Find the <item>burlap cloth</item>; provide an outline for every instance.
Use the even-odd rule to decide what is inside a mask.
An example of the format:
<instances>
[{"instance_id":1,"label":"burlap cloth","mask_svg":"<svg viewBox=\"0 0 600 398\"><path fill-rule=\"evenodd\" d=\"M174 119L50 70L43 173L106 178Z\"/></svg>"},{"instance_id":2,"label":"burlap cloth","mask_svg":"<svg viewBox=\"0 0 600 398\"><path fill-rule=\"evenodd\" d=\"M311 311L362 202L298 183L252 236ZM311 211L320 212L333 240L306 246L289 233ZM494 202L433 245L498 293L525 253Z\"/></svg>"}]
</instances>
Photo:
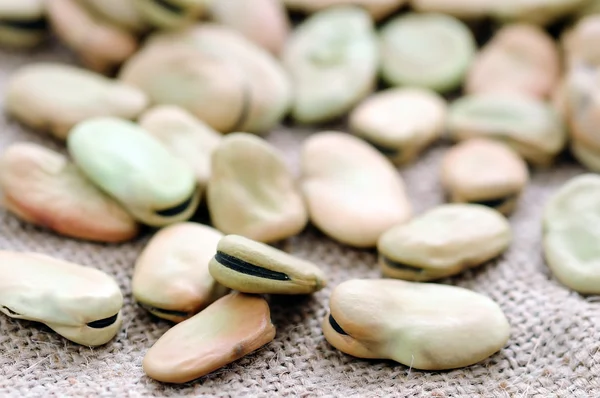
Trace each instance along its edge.
<instances>
[{"instance_id":1,"label":"burlap cloth","mask_svg":"<svg viewBox=\"0 0 600 398\"><path fill-rule=\"evenodd\" d=\"M148 233L131 243L115 245L97 244L66 238L27 224L0 209L0 249L41 252L88 266L97 267L117 278L125 297L123 327L114 340L102 347L92 349L71 343L42 325L0 316L0 397L41 396L111 397L166 396L233 396L272 397L277 396L404 397L421 396L444 397L499 397L528 396L551 397L600 397L600 345L599 304L596 296L584 297L560 285L552 276L544 262L540 244L542 207L549 195L568 179L584 171L571 160L565 159L554 169L535 172L517 211L510 218L514 233L514 241L509 251L496 261L442 282L459 285L487 295L498 302L510 321L512 332L509 342L498 354L474 366L448 372L422 372L389 361L357 359L341 353L328 344L322 334L320 324L325 314L331 289L349 278L380 278L374 251L357 250L335 243L312 227L290 241L288 247L294 255L316 262L329 274L330 284L326 289L304 299L271 297L272 319L278 331L275 340L258 351L197 381L179 386L161 384L145 376L140 365L145 352L170 326L168 322L155 319L132 301L130 282L135 259L149 238ZM441 144L427 151L416 164L400 169L417 214L445 201L439 183L439 162L447 144ZM73 58L55 44L31 54L0 52L0 88L4 87L11 72L26 63L52 60L73 63ZM26 129L2 115L0 119L0 150L15 141L34 141L64 152L63 144ZM311 132L281 128L267 138L284 152L292 167L297 171L299 145Z\"/></svg>"}]
</instances>

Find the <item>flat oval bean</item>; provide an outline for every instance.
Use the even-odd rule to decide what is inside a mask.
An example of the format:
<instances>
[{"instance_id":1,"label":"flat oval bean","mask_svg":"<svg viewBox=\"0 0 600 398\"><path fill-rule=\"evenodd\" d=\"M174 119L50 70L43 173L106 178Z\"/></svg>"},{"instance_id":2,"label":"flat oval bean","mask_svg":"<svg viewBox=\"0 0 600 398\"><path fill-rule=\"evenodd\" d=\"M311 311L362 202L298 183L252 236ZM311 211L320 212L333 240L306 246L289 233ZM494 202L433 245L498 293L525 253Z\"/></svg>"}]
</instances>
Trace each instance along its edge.
<instances>
[{"instance_id":1,"label":"flat oval bean","mask_svg":"<svg viewBox=\"0 0 600 398\"><path fill-rule=\"evenodd\" d=\"M381 73L384 80L391 85L403 85L427 88L440 92L447 92L458 88L462 83L476 52L476 43L473 35L467 26L456 18L446 15L434 13L408 13L394 18L385 24L380 31L381 65Z\"/></svg>"},{"instance_id":2,"label":"flat oval bean","mask_svg":"<svg viewBox=\"0 0 600 398\"><path fill-rule=\"evenodd\" d=\"M10 145L0 156L0 187L3 206L22 220L45 227L65 236L101 242L120 242L129 240L135 237L139 231L137 223L117 202L93 185L75 165L62 155L37 144L24 142Z\"/></svg>"},{"instance_id":3,"label":"flat oval bean","mask_svg":"<svg viewBox=\"0 0 600 398\"><path fill-rule=\"evenodd\" d=\"M83 173L95 184L118 201L140 222L153 226L162 226L189 219L195 211L200 201L200 196L192 169L175 157L156 139L135 123L123 119L103 117L89 119L77 125L69 135L67 145L70 154Z\"/></svg>"},{"instance_id":4,"label":"flat oval bean","mask_svg":"<svg viewBox=\"0 0 600 398\"><path fill-rule=\"evenodd\" d=\"M378 92L361 102L351 113L349 119L350 128L353 133L370 143L381 152L397 164L406 164L415 160L422 151L433 142L441 137L446 125L447 105L444 99L434 91L416 88L393 88Z\"/></svg>"},{"instance_id":5,"label":"flat oval bean","mask_svg":"<svg viewBox=\"0 0 600 398\"><path fill-rule=\"evenodd\" d=\"M144 372L150 377L161 382L174 383L185 383L208 374L257 350L274 339L276 331L271 321L268 303L261 297L234 292L218 300L197 315L174 326L161 336L147 352L142 363Z\"/></svg>"},{"instance_id":6,"label":"flat oval bean","mask_svg":"<svg viewBox=\"0 0 600 398\"><path fill-rule=\"evenodd\" d=\"M487 93L466 96L454 101L450 106L447 126L451 137L457 141L478 137L486 137L506 142L530 163L535 166L542 167L548 167L553 163L557 155L565 148L567 136L564 122L553 108L546 102L520 94L510 93Z\"/></svg>"},{"instance_id":7,"label":"flat oval bean","mask_svg":"<svg viewBox=\"0 0 600 398\"><path fill-rule=\"evenodd\" d=\"M309 124L327 122L339 117L348 111L358 102L374 90L375 86L379 59L376 35L372 21L366 11L354 6L338 6L318 12L301 23L292 33L282 53L282 62L291 77L296 95L291 110L291 117L298 123Z\"/></svg>"},{"instance_id":8,"label":"flat oval bean","mask_svg":"<svg viewBox=\"0 0 600 398\"><path fill-rule=\"evenodd\" d=\"M418 281L426 281L438 279L458 274L469 268L476 267L498 256L507 249L512 239L511 230L507 220L498 212L482 205L466 204L445 204L428 211L405 224L394 226L383 234L378 241L379 263L383 274L388 277Z\"/></svg>"},{"instance_id":9,"label":"flat oval bean","mask_svg":"<svg viewBox=\"0 0 600 398\"><path fill-rule=\"evenodd\" d=\"M266 133L282 120L290 106L292 98L291 84L286 73L274 56L232 29L212 23L206 23L185 29L157 33L148 39L143 50L126 64L120 73L121 79L143 89L154 103L179 105L222 133L241 131L258 134Z\"/></svg>"},{"instance_id":10,"label":"flat oval bean","mask_svg":"<svg viewBox=\"0 0 600 398\"><path fill-rule=\"evenodd\" d=\"M480 138L473 138L458 144L447 151L442 161L441 170L441 183L450 196L451 201L456 202L480 204L491 207L506 215L510 214L515 208L520 198L522 192L529 180L529 173L526 163L516 152L507 145L495 140Z\"/></svg>"},{"instance_id":11,"label":"flat oval bean","mask_svg":"<svg viewBox=\"0 0 600 398\"><path fill-rule=\"evenodd\" d=\"M228 289L217 283L210 274L208 265L217 249L217 245L223 234L211 227L191 222L183 222L170 225L158 231L147 244L136 260L132 281L132 294L139 304L156 316L175 322L180 322L191 317L227 293Z\"/></svg>"},{"instance_id":12,"label":"flat oval bean","mask_svg":"<svg viewBox=\"0 0 600 398\"><path fill-rule=\"evenodd\" d=\"M571 289L583 294L600 294L600 247L598 243L600 238L600 177L595 174L584 174L573 178L561 187L545 204L543 216L543 251L548 266L558 281Z\"/></svg>"},{"instance_id":13,"label":"flat oval bean","mask_svg":"<svg viewBox=\"0 0 600 398\"><path fill-rule=\"evenodd\" d=\"M276 149L263 139L247 133L234 133L225 137L212 154L212 170L207 191L207 201L211 219L215 227L226 234L236 234L264 242L272 242L284 239L300 233L308 222L308 214L296 181L283 158Z\"/></svg>"},{"instance_id":14,"label":"flat oval bean","mask_svg":"<svg viewBox=\"0 0 600 398\"><path fill-rule=\"evenodd\" d=\"M230 288L244 293L277 294L309 294L323 289L327 284L327 277L317 266L307 261L299 259L273 247L241 236L233 235L227 235L219 241L216 253L209 263L209 269L212 276L220 283Z\"/></svg>"},{"instance_id":15,"label":"flat oval bean","mask_svg":"<svg viewBox=\"0 0 600 398\"><path fill-rule=\"evenodd\" d=\"M122 324L121 310L123 303L123 297L117 282L110 276L99 270L58 259L40 253L0 251L0 270L3 276L0 280L0 311L12 318L29 320L43 323L62 336L76 343L91 346L103 345L113 339L120 329Z\"/></svg>"},{"instance_id":16,"label":"flat oval bean","mask_svg":"<svg viewBox=\"0 0 600 398\"><path fill-rule=\"evenodd\" d=\"M330 311L322 321L323 332L327 341L342 352L360 358L391 359L414 369L429 370L445 370L469 366L484 360L504 347L510 336L510 325L498 304L484 295L459 287L437 284L372 279L368 280L351 280L341 283L333 291L329 299Z\"/></svg>"},{"instance_id":17,"label":"flat oval bean","mask_svg":"<svg viewBox=\"0 0 600 398\"><path fill-rule=\"evenodd\" d=\"M60 140L65 140L72 127L81 121L98 116L113 116L128 119L136 118L148 105L148 99L144 93L136 88L93 72L80 68L63 64L42 62L21 67L9 79L5 95L5 109L13 117L33 129L51 133Z\"/></svg>"},{"instance_id":18,"label":"flat oval bean","mask_svg":"<svg viewBox=\"0 0 600 398\"><path fill-rule=\"evenodd\" d=\"M412 215L412 206L406 195L403 181L391 162L365 141L345 133L334 131L328 131L314 134L304 142L301 155L302 179L302 189L308 208L311 221L323 232L337 241L356 247L374 247L381 234L394 225L407 221Z\"/></svg>"},{"instance_id":19,"label":"flat oval bean","mask_svg":"<svg viewBox=\"0 0 600 398\"><path fill-rule=\"evenodd\" d=\"M468 73L465 84L465 91L470 94L490 92L514 92L526 94L543 99L550 96L558 82L561 70L561 63L558 49L551 36L540 28L526 24L512 24L505 26L495 33L494 37L484 46L475 59Z\"/></svg>"}]
</instances>

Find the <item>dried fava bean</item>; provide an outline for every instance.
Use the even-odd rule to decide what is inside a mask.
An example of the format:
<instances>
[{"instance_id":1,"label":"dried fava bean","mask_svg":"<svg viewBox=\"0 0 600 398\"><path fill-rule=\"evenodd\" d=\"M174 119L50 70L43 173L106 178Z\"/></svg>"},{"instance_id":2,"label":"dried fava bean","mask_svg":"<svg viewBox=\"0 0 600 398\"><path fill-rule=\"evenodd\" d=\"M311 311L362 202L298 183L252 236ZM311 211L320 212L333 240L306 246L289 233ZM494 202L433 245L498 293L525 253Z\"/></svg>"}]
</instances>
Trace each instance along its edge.
<instances>
[{"instance_id":1,"label":"dried fava bean","mask_svg":"<svg viewBox=\"0 0 600 398\"><path fill-rule=\"evenodd\" d=\"M486 296L464 288L440 284L408 282L399 280L352 280L341 283L333 291L329 299L330 311L322 322L324 336L329 343L342 352L360 358L390 359L415 369L428 370L445 370L470 366L491 356L504 347L510 336L510 326L501 308L492 300Z\"/></svg>"},{"instance_id":2,"label":"dried fava bean","mask_svg":"<svg viewBox=\"0 0 600 398\"><path fill-rule=\"evenodd\" d=\"M307 261L295 257L268 245L238 235L227 235L219 241L216 253L209 263L209 269L212 276L220 283L230 288L244 293L285 294L309 294L323 289L327 283L327 277L317 266Z\"/></svg>"},{"instance_id":3,"label":"dried fava bean","mask_svg":"<svg viewBox=\"0 0 600 398\"><path fill-rule=\"evenodd\" d=\"M138 89L81 68L55 63L37 63L22 67L11 76L7 88L5 100L6 111L21 122L34 129L49 132L59 139L64 140L74 125L89 118L100 116L114 116L129 119L136 118L147 106L148 100L145 94Z\"/></svg>"},{"instance_id":4,"label":"dried fava bean","mask_svg":"<svg viewBox=\"0 0 600 398\"><path fill-rule=\"evenodd\" d=\"M428 88L440 92L446 92L458 88L462 83L476 52L476 44L473 34L465 24L457 19L448 15L432 13L408 13L394 18L385 24L380 30L381 56L381 72L383 79L392 85L404 85Z\"/></svg>"},{"instance_id":5,"label":"dried fava bean","mask_svg":"<svg viewBox=\"0 0 600 398\"><path fill-rule=\"evenodd\" d=\"M229 132L247 112L249 99L247 83L237 68L223 59L189 50L188 46L173 44L172 46L146 47L136 54L125 64L120 73L121 80L144 91L148 96L153 104L179 106L220 132Z\"/></svg>"},{"instance_id":6,"label":"dried fava bean","mask_svg":"<svg viewBox=\"0 0 600 398\"><path fill-rule=\"evenodd\" d=\"M221 298L193 317L174 326L161 336L147 352L142 363L144 372L150 377L161 382L174 383L184 383L202 377L259 349L273 340L277 331L271 322L269 305L262 297L235 292Z\"/></svg>"},{"instance_id":7,"label":"dried fava bean","mask_svg":"<svg viewBox=\"0 0 600 398\"><path fill-rule=\"evenodd\" d=\"M503 22L514 21L523 22L540 25L548 25L558 20L562 17L569 14L585 4L587 0L529 0L525 1L521 0L504 0L502 1L494 1L490 14L493 18Z\"/></svg>"},{"instance_id":8,"label":"dried fava bean","mask_svg":"<svg viewBox=\"0 0 600 398\"><path fill-rule=\"evenodd\" d=\"M287 40L291 29L291 23L281 0L255 0L251 1L243 0L211 0L209 4L209 12L213 20L219 23L232 28L238 31L251 40L274 54L279 54Z\"/></svg>"},{"instance_id":9,"label":"dried fava bean","mask_svg":"<svg viewBox=\"0 0 600 398\"><path fill-rule=\"evenodd\" d=\"M0 270L3 276L0 280L0 311L12 318L29 320L43 323L65 338L81 345L98 346L109 342L120 330L122 323L121 309L123 304L123 296L117 283L112 277L101 271L37 253L23 252L0 251Z\"/></svg>"},{"instance_id":10,"label":"dried fava bean","mask_svg":"<svg viewBox=\"0 0 600 398\"><path fill-rule=\"evenodd\" d=\"M75 126L68 138L67 145L69 152L81 170L92 182L117 200L139 221L151 226L162 226L189 219L194 213L200 201L200 195L192 169L173 155L156 139L135 123L122 119L106 117L89 119Z\"/></svg>"},{"instance_id":11,"label":"dried fava bean","mask_svg":"<svg viewBox=\"0 0 600 398\"><path fill-rule=\"evenodd\" d=\"M431 90L415 88L392 88L380 92L366 99L354 109L350 115L349 122L350 128L354 134L367 141L397 164L404 164L415 160L420 153L437 138L441 137L446 125L447 104L444 99L438 94Z\"/></svg>"},{"instance_id":12,"label":"dried fava bean","mask_svg":"<svg viewBox=\"0 0 600 398\"><path fill-rule=\"evenodd\" d=\"M410 3L413 9L420 12L428 12L439 13L449 15L463 19L482 19L488 15L493 5L495 0L411 0Z\"/></svg>"},{"instance_id":13,"label":"dried fava bean","mask_svg":"<svg viewBox=\"0 0 600 398\"><path fill-rule=\"evenodd\" d=\"M524 24L515 24L502 27L476 57L467 76L465 87L466 92L471 94L495 91L508 91L526 94L541 98L546 98L550 96L558 82L560 74L560 59L558 49L551 36L541 29L535 26Z\"/></svg>"},{"instance_id":14,"label":"dried fava bean","mask_svg":"<svg viewBox=\"0 0 600 398\"><path fill-rule=\"evenodd\" d=\"M217 283L209 273L209 262L217 250L217 245L223 234L211 227L189 222L173 224L158 231L149 242L136 260L132 282L132 294L139 304L156 316L175 322L180 322L191 317L227 293L228 289Z\"/></svg>"},{"instance_id":15,"label":"dried fava bean","mask_svg":"<svg viewBox=\"0 0 600 398\"><path fill-rule=\"evenodd\" d=\"M552 164L555 158L565 147L567 136L564 123L552 106L543 101L519 94L513 93L488 93L465 96L455 101L450 105L447 127L452 138L457 141L478 137L485 137L504 141L514 149L529 162L535 166L546 167Z\"/></svg>"},{"instance_id":16,"label":"dried fava bean","mask_svg":"<svg viewBox=\"0 0 600 398\"><path fill-rule=\"evenodd\" d=\"M45 15L45 9L44 0L0 0L0 45L17 48L26 48L33 47L41 43L47 35L47 23Z\"/></svg>"},{"instance_id":17,"label":"dried fava bean","mask_svg":"<svg viewBox=\"0 0 600 398\"><path fill-rule=\"evenodd\" d=\"M392 14L408 1L406 0L381 0L377 1L367 0L283 0L283 3L291 10L306 13L315 13L334 6L353 5L359 6L367 11L374 20L378 21Z\"/></svg>"},{"instance_id":18,"label":"dried fava bean","mask_svg":"<svg viewBox=\"0 0 600 398\"><path fill-rule=\"evenodd\" d=\"M64 156L42 146L32 143L16 143L9 146L0 157L0 197L5 208L22 220L45 227L65 236L103 242L119 242L129 240L136 236L139 230L136 222L118 203L97 188Z\"/></svg>"},{"instance_id":19,"label":"dried fava bean","mask_svg":"<svg viewBox=\"0 0 600 398\"><path fill-rule=\"evenodd\" d=\"M445 153L441 167L441 183L449 194L452 202L464 202L489 206L506 215L510 214L516 206L523 190L529 180L529 174L527 166L523 159L506 144L491 139L479 138L473 138L458 144Z\"/></svg>"},{"instance_id":20,"label":"dried fava bean","mask_svg":"<svg viewBox=\"0 0 600 398\"><path fill-rule=\"evenodd\" d=\"M337 6L317 13L307 19L295 29L282 53L282 62L290 75L294 85L295 99L291 111L292 118L298 123L311 124L330 121L343 115L375 88L379 58L376 33L373 23L367 12L355 6Z\"/></svg>"},{"instance_id":21,"label":"dried fava bean","mask_svg":"<svg viewBox=\"0 0 600 398\"><path fill-rule=\"evenodd\" d=\"M302 188L312 222L322 231L333 239L348 245L358 247L375 247L381 234L393 226L406 221L412 216L412 206L407 197L402 179L392 164L375 149L363 140L345 133L333 131L328 131L313 135L304 142L301 155L302 169Z\"/></svg>"},{"instance_id":22,"label":"dried fava bean","mask_svg":"<svg viewBox=\"0 0 600 398\"><path fill-rule=\"evenodd\" d=\"M147 22L160 29L177 29L193 23L204 15L206 11L206 0L133 0L137 8Z\"/></svg>"},{"instance_id":23,"label":"dried fava bean","mask_svg":"<svg viewBox=\"0 0 600 398\"><path fill-rule=\"evenodd\" d=\"M598 243L600 237L600 176L593 174L583 174L570 180L559 189L546 203L543 216L543 244L545 259L552 272L562 284L582 294L600 294L600 247Z\"/></svg>"},{"instance_id":24,"label":"dried fava bean","mask_svg":"<svg viewBox=\"0 0 600 398\"><path fill-rule=\"evenodd\" d=\"M195 117L184 109L174 106L165 105L152 108L139 117L140 126L157 138L177 157L182 159L194 170L200 189L204 190L208 183L211 172L211 156L213 151L220 143L222 136L205 123Z\"/></svg>"},{"instance_id":25,"label":"dried fava bean","mask_svg":"<svg viewBox=\"0 0 600 398\"><path fill-rule=\"evenodd\" d=\"M156 104L171 104L180 106L222 133L238 131L260 134L266 133L282 120L287 112L292 100L291 83L283 68L272 54L250 41L234 30L215 24L205 23L190 28L171 32L161 32L150 37L144 49L127 63L121 72L120 78L143 89Z\"/></svg>"},{"instance_id":26,"label":"dried fava bean","mask_svg":"<svg viewBox=\"0 0 600 398\"><path fill-rule=\"evenodd\" d=\"M225 137L212 154L212 169L207 191L208 207L213 225L223 233L242 235L252 239L264 242L273 242L293 236L301 232L308 221L308 214L299 189L293 176L282 157L275 148L263 139L247 133L234 133Z\"/></svg>"},{"instance_id":27,"label":"dried fava bean","mask_svg":"<svg viewBox=\"0 0 600 398\"><path fill-rule=\"evenodd\" d=\"M132 32L137 33L141 33L145 32L150 28L135 5L133 0L79 0L88 7L88 8L113 24Z\"/></svg>"},{"instance_id":28,"label":"dried fava bean","mask_svg":"<svg viewBox=\"0 0 600 398\"><path fill-rule=\"evenodd\" d=\"M52 0L47 2L48 17L54 31L64 44L74 51L78 55L85 66L100 73L110 73L135 52L138 46L136 37L124 30L107 22L91 13L76 0Z\"/></svg>"},{"instance_id":29,"label":"dried fava bean","mask_svg":"<svg viewBox=\"0 0 600 398\"><path fill-rule=\"evenodd\" d=\"M476 267L498 256L507 249L512 239L512 235L509 223L499 212L482 205L468 204L444 204L425 213L405 224L398 225L385 232L378 241L379 263L384 275L395 278L418 281L426 281L438 279L458 274L469 268Z\"/></svg>"}]
</instances>

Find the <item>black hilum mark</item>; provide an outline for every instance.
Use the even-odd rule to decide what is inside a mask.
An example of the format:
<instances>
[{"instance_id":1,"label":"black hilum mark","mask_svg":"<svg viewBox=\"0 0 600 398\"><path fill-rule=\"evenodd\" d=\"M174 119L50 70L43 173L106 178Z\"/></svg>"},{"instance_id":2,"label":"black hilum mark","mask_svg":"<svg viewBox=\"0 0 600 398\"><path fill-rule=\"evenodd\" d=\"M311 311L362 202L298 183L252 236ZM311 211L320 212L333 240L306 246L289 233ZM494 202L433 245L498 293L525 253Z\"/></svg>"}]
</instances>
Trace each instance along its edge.
<instances>
[{"instance_id":1,"label":"black hilum mark","mask_svg":"<svg viewBox=\"0 0 600 398\"><path fill-rule=\"evenodd\" d=\"M329 322L333 329L338 333L344 335L348 335L340 326L330 313L329 318Z\"/></svg>"},{"instance_id":2,"label":"black hilum mark","mask_svg":"<svg viewBox=\"0 0 600 398\"><path fill-rule=\"evenodd\" d=\"M87 327L88 326L95 329L101 329L109 326L115 323L118 317L118 313L110 317L87 323Z\"/></svg>"},{"instance_id":3,"label":"black hilum mark","mask_svg":"<svg viewBox=\"0 0 600 398\"><path fill-rule=\"evenodd\" d=\"M285 273L274 271L261 267L252 264L240 259L218 251L214 259L224 266L238 272L245 274L262 278L283 281L290 280L289 276Z\"/></svg>"}]
</instances>

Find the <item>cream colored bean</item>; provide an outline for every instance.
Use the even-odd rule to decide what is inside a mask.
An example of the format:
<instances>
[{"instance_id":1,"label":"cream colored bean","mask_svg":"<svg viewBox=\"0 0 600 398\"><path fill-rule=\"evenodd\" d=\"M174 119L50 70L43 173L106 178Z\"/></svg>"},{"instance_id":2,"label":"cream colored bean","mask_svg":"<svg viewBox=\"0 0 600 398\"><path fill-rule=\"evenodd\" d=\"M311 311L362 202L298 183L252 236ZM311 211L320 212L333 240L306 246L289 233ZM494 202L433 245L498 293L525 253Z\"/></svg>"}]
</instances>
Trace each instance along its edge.
<instances>
[{"instance_id":1,"label":"cream colored bean","mask_svg":"<svg viewBox=\"0 0 600 398\"><path fill-rule=\"evenodd\" d=\"M0 279L0 311L12 318L29 320L43 323L65 338L81 345L94 346L102 345L112 340L119 331L122 324L121 310L123 303L123 296L117 283L112 277L101 271L90 267L86 267L39 253L0 251L0 271L3 275Z\"/></svg>"},{"instance_id":2,"label":"cream colored bean","mask_svg":"<svg viewBox=\"0 0 600 398\"><path fill-rule=\"evenodd\" d=\"M427 88L443 93L456 89L461 85L476 53L476 43L473 34L465 24L452 16L434 13L413 13L399 15L385 24L380 30L381 72L383 78L388 84Z\"/></svg>"},{"instance_id":3,"label":"cream colored bean","mask_svg":"<svg viewBox=\"0 0 600 398\"><path fill-rule=\"evenodd\" d=\"M187 220L193 215L200 201L200 195L192 169L182 161L175 157L156 139L136 124L126 120L115 118L93 118L78 124L69 135L67 146L70 154L83 173L96 185L120 202L137 220L148 225L159 227Z\"/></svg>"},{"instance_id":4,"label":"cream colored bean","mask_svg":"<svg viewBox=\"0 0 600 398\"><path fill-rule=\"evenodd\" d=\"M428 211L407 223L396 226L385 232L378 241L379 263L383 274L388 277L418 281L428 281L456 275L467 269L477 267L498 256L508 248L512 239L512 234L508 221L497 211L481 205L469 204L445 204Z\"/></svg>"},{"instance_id":5,"label":"cream colored bean","mask_svg":"<svg viewBox=\"0 0 600 398\"><path fill-rule=\"evenodd\" d=\"M254 0L250 2L246 0L210 0L209 5L209 13L214 21L234 29L238 31L251 40L276 55L280 53L286 42L291 30L291 24L284 5L281 0Z\"/></svg>"},{"instance_id":6,"label":"cream colored bean","mask_svg":"<svg viewBox=\"0 0 600 398\"><path fill-rule=\"evenodd\" d=\"M262 242L272 242L288 238L301 232L308 221L308 214L298 186L282 155L273 147L263 139L247 133L235 133L226 136L214 151L212 157L212 173L208 184L207 197L209 212L214 226L225 234L237 234Z\"/></svg>"},{"instance_id":7,"label":"cream colored bean","mask_svg":"<svg viewBox=\"0 0 600 398\"><path fill-rule=\"evenodd\" d=\"M261 297L236 292L223 297L193 317L174 326L161 336L147 352L142 363L144 372L150 377L161 382L174 383L185 383L208 374L257 350L274 339L276 332L270 318L269 304Z\"/></svg>"},{"instance_id":8,"label":"cream colored bean","mask_svg":"<svg viewBox=\"0 0 600 398\"><path fill-rule=\"evenodd\" d=\"M150 37L142 51L131 59L120 72L120 78L144 90L155 104L168 104L180 106L222 133L241 131L259 134L265 134L281 121L289 109L292 99L291 84L289 78L275 57L234 30L214 23L205 23L186 29L158 33Z\"/></svg>"},{"instance_id":9,"label":"cream colored bean","mask_svg":"<svg viewBox=\"0 0 600 398\"><path fill-rule=\"evenodd\" d=\"M309 13L315 13L334 6L355 5L364 8L371 16L374 20L378 21L392 14L408 1L406 0L381 0L377 1L367 0L282 0L289 9L300 12Z\"/></svg>"},{"instance_id":10,"label":"cream colored bean","mask_svg":"<svg viewBox=\"0 0 600 398\"><path fill-rule=\"evenodd\" d=\"M548 167L553 163L557 155L564 149L567 139L565 123L551 106L543 101L519 94L511 93L488 93L462 97L451 104L449 109L448 128L450 135L454 140L459 141L476 137L484 137L505 141L532 165L540 167Z\"/></svg>"},{"instance_id":11,"label":"cream colored bean","mask_svg":"<svg viewBox=\"0 0 600 398\"><path fill-rule=\"evenodd\" d=\"M397 88L382 91L366 99L355 108L350 115L349 122L350 128L353 133L370 143L381 152L397 164L404 164L414 161L421 153L427 147L440 137L445 129L447 113L447 105L444 99L438 94L431 90L415 88Z\"/></svg>"},{"instance_id":12,"label":"cream colored bean","mask_svg":"<svg viewBox=\"0 0 600 398\"><path fill-rule=\"evenodd\" d=\"M222 140L222 136L205 123L183 109L175 106L164 105L151 108L140 117L139 122L140 126L162 142L174 155L184 161L194 170L199 187L204 190L208 183L211 173L211 159L212 153Z\"/></svg>"},{"instance_id":13,"label":"cream colored bean","mask_svg":"<svg viewBox=\"0 0 600 398\"><path fill-rule=\"evenodd\" d=\"M217 250L217 245L223 236L219 231L204 225L188 222L174 224L159 230L152 238L136 260L132 282L132 294L139 304L156 316L175 322L180 322L193 316L227 293L228 289L216 282L209 272L209 262Z\"/></svg>"},{"instance_id":14,"label":"cream colored bean","mask_svg":"<svg viewBox=\"0 0 600 398\"><path fill-rule=\"evenodd\" d=\"M525 161L512 149L504 143L489 139L479 138L474 138L458 144L449 150L444 156L441 166L441 181L443 186L448 193L452 202L471 203L485 205L495 209L503 214L507 215L513 212L529 179L529 172Z\"/></svg>"},{"instance_id":15,"label":"cream colored bean","mask_svg":"<svg viewBox=\"0 0 600 398\"><path fill-rule=\"evenodd\" d=\"M219 241L216 254L210 262L209 268L212 276L220 283L232 289L246 293L273 294L309 294L323 289L327 283L327 277L317 266L309 262L295 257L268 245L235 235L228 235Z\"/></svg>"},{"instance_id":16,"label":"cream colored bean","mask_svg":"<svg viewBox=\"0 0 600 398\"><path fill-rule=\"evenodd\" d=\"M298 124L313 124L327 122L342 116L361 100L375 89L379 57L376 33L373 23L367 12L360 8L352 6L339 6L318 12L301 23L293 32L281 56L283 64L291 77L294 86L295 98L291 111L291 116Z\"/></svg>"},{"instance_id":17,"label":"cream colored bean","mask_svg":"<svg viewBox=\"0 0 600 398\"><path fill-rule=\"evenodd\" d=\"M129 240L135 237L139 231L137 223L118 203L93 185L75 165L62 155L37 144L24 142L10 145L0 156L0 187L2 203L5 208L23 220L49 229L65 236L81 239L103 242L120 242Z\"/></svg>"},{"instance_id":18,"label":"cream colored bean","mask_svg":"<svg viewBox=\"0 0 600 398\"><path fill-rule=\"evenodd\" d=\"M547 264L556 278L564 285L582 294L600 294L600 247L598 243L600 237L600 176L593 174L584 174L573 178L561 187L545 204L543 218L543 229L544 233L543 242L544 253Z\"/></svg>"},{"instance_id":19,"label":"cream colored bean","mask_svg":"<svg viewBox=\"0 0 600 398\"><path fill-rule=\"evenodd\" d=\"M52 133L57 138L65 140L72 127L81 121L98 116L113 116L128 119L136 118L147 106L149 98L139 89L81 68L57 63L36 63L19 68L9 79L6 91L5 108L8 113L26 125L36 130Z\"/></svg>"},{"instance_id":20,"label":"cream colored bean","mask_svg":"<svg viewBox=\"0 0 600 398\"><path fill-rule=\"evenodd\" d=\"M358 138L342 132L328 131L314 135L304 142L302 150L302 188L312 222L327 235L340 242L357 247L374 247L381 234L394 225L407 221L412 216L412 206L406 195L403 180L391 163L369 144Z\"/></svg>"},{"instance_id":21,"label":"cream colored bean","mask_svg":"<svg viewBox=\"0 0 600 398\"><path fill-rule=\"evenodd\" d=\"M391 359L413 369L430 370L445 370L469 366L484 360L504 348L510 336L510 326L499 305L486 296L460 287L438 284L419 283L396 280L373 280L350 280L342 283L333 290L329 301L330 311L322 323L323 332L328 342L340 351L359 358Z\"/></svg>"},{"instance_id":22,"label":"cream colored bean","mask_svg":"<svg viewBox=\"0 0 600 398\"><path fill-rule=\"evenodd\" d=\"M45 0L0 0L0 45L13 48L29 48L34 47L43 42L46 37L48 32L45 11Z\"/></svg>"},{"instance_id":23,"label":"cream colored bean","mask_svg":"<svg viewBox=\"0 0 600 398\"><path fill-rule=\"evenodd\" d=\"M540 28L526 24L511 24L503 27L495 35L483 48L476 58L469 71L465 84L466 93L472 94L490 92L514 92L526 94L543 99L550 96L558 82L561 70L560 59L558 49L551 36Z\"/></svg>"},{"instance_id":24,"label":"cream colored bean","mask_svg":"<svg viewBox=\"0 0 600 398\"><path fill-rule=\"evenodd\" d=\"M91 13L76 0L52 0L46 2L48 17L54 31L64 44L77 53L84 66L100 73L110 74L137 50L138 44L135 36L124 30Z\"/></svg>"}]
</instances>

